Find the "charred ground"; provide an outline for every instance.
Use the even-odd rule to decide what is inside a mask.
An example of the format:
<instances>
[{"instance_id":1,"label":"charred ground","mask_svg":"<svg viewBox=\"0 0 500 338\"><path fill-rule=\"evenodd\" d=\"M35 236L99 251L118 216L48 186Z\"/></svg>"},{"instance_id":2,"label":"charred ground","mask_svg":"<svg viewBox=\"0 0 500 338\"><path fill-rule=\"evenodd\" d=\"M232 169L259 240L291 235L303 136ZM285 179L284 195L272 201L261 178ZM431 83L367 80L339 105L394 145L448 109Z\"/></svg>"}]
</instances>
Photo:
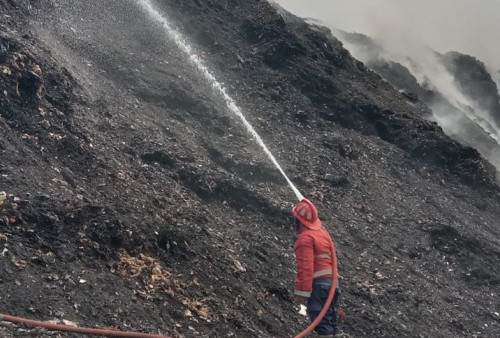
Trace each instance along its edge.
<instances>
[{"instance_id":1,"label":"charred ground","mask_svg":"<svg viewBox=\"0 0 500 338\"><path fill-rule=\"evenodd\" d=\"M289 337L307 325L292 303L294 271L290 209L295 200L285 182L218 97L156 25L150 22L134 1L1 1L0 99L1 190L10 194L0 207L1 312L45 320L70 320L86 326L107 326L179 336L238 337ZM336 240L343 283L343 304L349 313L343 328L357 337L448 337L469 336L494 337L499 328L499 229L499 191L479 153L448 138L439 127L423 118L429 113L424 104L400 94L348 54L337 40L262 1L159 1L154 4L186 35L228 89L300 190L317 204L322 218ZM28 335L48 338L48 332L2 328L4 336Z\"/></svg>"}]
</instances>

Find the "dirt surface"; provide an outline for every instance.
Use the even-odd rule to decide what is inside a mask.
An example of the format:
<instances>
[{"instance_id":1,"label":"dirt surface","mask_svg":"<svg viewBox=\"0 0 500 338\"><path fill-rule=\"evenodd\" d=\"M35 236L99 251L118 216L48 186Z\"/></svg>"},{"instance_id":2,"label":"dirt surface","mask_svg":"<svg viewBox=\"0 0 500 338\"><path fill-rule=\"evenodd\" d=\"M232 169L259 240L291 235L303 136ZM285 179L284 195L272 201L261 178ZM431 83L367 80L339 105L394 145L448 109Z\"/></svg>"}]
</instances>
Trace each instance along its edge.
<instances>
[{"instance_id":1,"label":"dirt surface","mask_svg":"<svg viewBox=\"0 0 500 338\"><path fill-rule=\"evenodd\" d=\"M292 295L295 267L292 245L295 237L289 208L296 202L292 191L239 121L158 24L134 1L0 1L0 191L7 194L0 207L0 312L39 320L70 321L82 326L109 327L181 337L290 337L308 325L298 313ZM184 33L202 59L227 89L302 193L316 203L322 219L336 241L343 284L342 305L348 313L342 328L355 337L496 337L500 327L500 245L499 240L500 192L480 154L448 138L437 125L425 120L428 110L423 103L405 97L349 55L337 40L272 7L267 1L214 0L194 1L155 1L153 5ZM0 333L6 337L79 337L2 323Z\"/></svg>"}]
</instances>

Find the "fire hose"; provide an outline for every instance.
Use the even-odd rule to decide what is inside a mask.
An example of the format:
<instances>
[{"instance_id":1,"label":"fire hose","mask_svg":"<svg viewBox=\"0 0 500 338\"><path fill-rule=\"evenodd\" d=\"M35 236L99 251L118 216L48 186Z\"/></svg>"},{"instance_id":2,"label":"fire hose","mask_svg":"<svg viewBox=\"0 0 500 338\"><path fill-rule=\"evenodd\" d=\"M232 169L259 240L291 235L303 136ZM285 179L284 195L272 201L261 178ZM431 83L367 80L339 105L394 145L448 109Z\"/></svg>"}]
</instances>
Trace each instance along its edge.
<instances>
[{"instance_id":1,"label":"fire hose","mask_svg":"<svg viewBox=\"0 0 500 338\"><path fill-rule=\"evenodd\" d=\"M95 335L99 336L116 337L139 338L173 338L168 336L135 332L129 332L106 329L79 327L32 320L24 318L12 316L0 313L0 321L5 321L15 323L21 323L37 327L41 327L51 331L59 331ZM315 320L303 331L293 338L302 338L311 333L323 318L330 307L334 296L338 278L337 271L337 260L335 247L332 240L331 244L332 260L332 283L327 300L323 308Z\"/></svg>"},{"instance_id":2,"label":"fire hose","mask_svg":"<svg viewBox=\"0 0 500 338\"><path fill-rule=\"evenodd\" d=\"M21 323L44 328L53 331L60 331L86 334L113 337L144 338L173 338L168 336L135 332L122 331L107 329L79 327L45 322L7 315L0 313L0 321L5 321L15 323ZM332 239L330 242L330 247L332 263L332 281L327 299L322 309L319 314L311 324L304 330L292 338L302 338L311 333L322 320L331 306L338 283L337 262L337 258L335 246Z\"/></svg>"},{"instance_id":3,"label":"fire hose","mask_svg":"<svg viewBox=\"0 0 500 338\"><path fill-rule=\"evenodd\" d=\"M24 318L7 315L0 313L0 321L5 321L14 323L18 323L27 324L32 326L41 327L51 331L59 331L85 334L112 337L143 338L173 338L168 336L135 332L115 331L117 330L104 329L77 327L68 325L64 325L32 320Z\"/></svg>"},{"instance_id":4,"label":"fire hose","mask_svg":"<svg viewBox=\"0 0 500 338\"><path fill-rule=\"evenodd\" d=\"M329 309L334 297L335 292L337 285L338 278L337 267L337 259L335 247L333 241L331 243L332 269L332 281L328 297L321 311L314 321L303 331L293 338L302 338L312 332L321 321Z\"/></svg>"}]
</instances>

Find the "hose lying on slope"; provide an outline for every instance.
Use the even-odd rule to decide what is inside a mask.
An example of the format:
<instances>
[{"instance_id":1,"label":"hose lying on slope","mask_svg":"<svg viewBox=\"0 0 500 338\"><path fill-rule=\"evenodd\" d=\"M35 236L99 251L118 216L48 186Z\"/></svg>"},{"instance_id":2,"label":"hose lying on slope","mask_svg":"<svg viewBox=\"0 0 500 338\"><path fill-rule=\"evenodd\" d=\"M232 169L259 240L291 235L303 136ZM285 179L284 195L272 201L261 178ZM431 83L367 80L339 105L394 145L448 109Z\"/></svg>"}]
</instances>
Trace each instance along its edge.
<instances>
[{"instance_id":1,"label":"hose lying on slope","mask_svg":"<svg viewBox=\"0 0 500 338\"><path fill-rule=\"evenodd\" d=\"M168 336L135 332L115 331L117 330L101 329L80 327L76 327L67 325L56 324L34 320L2 314L0 312L0 321L5 321L14 323L18 323L27 324L32 326L41 327L51 331L61 331L65 332L78 333L110 337L144 338L173 338Z\"/></svg>"},{"instance_id":2,"label":"hose lying on slope","mask_svg":"<svg viewBox=\"0 0 500 338\"><path fill-rule=\"evenodd\" d=\"M66 325L56 324L7 315L0 313L0 321L5 321L15 323L27 324L32 326L41 327L51 331L59 331L94 335L112 337L143 338L174 338L168 336L135 332L128 332L105 329L88 328L82 327L77 327ZM332 259L332 283L326 303L316 319L303 331L293 338L302 338L313 331L314 329L324 317L330 306L334 296L338 278L337 271L337 260L335 247L332 241L331 245Z\"/></svg>"}]
</instances>

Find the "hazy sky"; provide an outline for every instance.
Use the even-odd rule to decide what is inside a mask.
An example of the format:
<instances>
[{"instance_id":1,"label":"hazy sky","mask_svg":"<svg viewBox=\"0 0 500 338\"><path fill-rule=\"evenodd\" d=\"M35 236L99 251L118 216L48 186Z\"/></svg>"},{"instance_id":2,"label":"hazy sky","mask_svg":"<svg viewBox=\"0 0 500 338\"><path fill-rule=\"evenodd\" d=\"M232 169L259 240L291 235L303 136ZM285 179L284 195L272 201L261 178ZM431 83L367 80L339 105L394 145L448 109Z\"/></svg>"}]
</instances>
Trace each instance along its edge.
<instances>
[{"instance_id":1,"label":"hazy sky","mask_svg":"<svg viewBox=\"0 0 500 338\"><path fill-rule=\"evenodd\" d=\"M475 56L496 69L500 69L500 0L274 0L285 8L299 16L319 19L330 26L349 31L358 32L375 37L384 37L391 35L390 39L399 39L403 38L419 41L440 52L454 50Z\"/></svg>"}]
</instances>

